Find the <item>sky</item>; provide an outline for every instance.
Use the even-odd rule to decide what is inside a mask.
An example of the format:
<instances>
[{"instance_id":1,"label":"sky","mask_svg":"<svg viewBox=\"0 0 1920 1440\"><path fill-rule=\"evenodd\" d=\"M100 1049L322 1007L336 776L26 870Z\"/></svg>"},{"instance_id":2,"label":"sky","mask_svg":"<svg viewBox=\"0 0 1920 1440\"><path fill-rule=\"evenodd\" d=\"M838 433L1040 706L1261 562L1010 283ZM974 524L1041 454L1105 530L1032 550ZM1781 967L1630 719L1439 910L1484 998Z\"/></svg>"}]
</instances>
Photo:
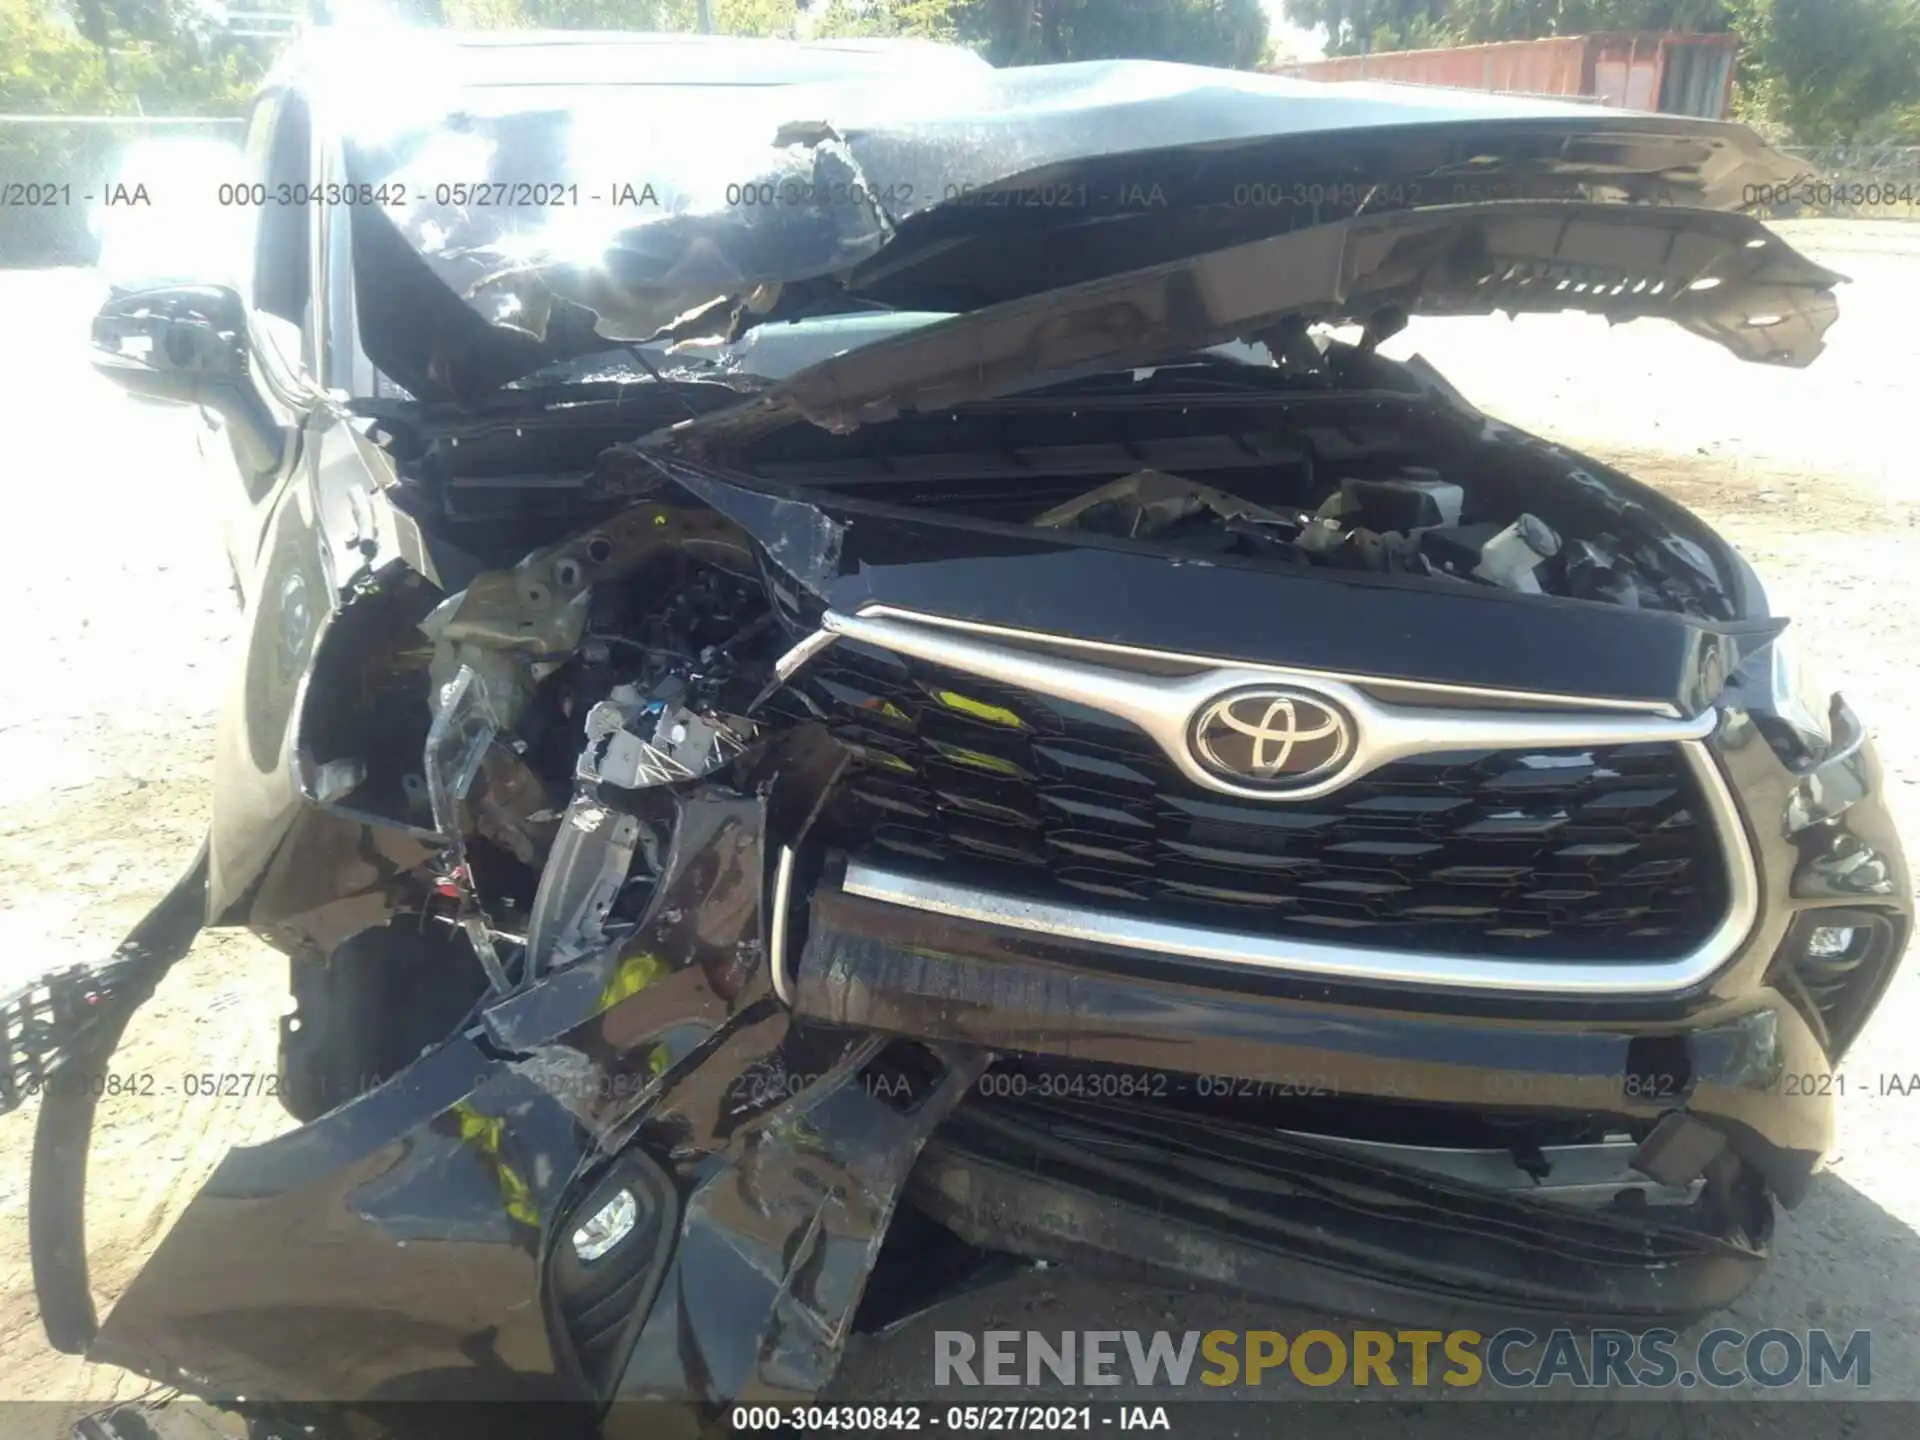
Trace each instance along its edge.
<instances>
[{"instance_id":1,"label":"sky","mask_svg":"<svg viewBox=\"0 0 1920 1440\"><path fill-rule=\"evenodd\" d=\"M1323 53L1324 39L1319 30L1303 30L1288 24L1284 14L1283 0L1261 0L1269 21L1270 33L1283 52L1290 48L1299 59L1316 58Z\"/></svg>"}]
</instances>

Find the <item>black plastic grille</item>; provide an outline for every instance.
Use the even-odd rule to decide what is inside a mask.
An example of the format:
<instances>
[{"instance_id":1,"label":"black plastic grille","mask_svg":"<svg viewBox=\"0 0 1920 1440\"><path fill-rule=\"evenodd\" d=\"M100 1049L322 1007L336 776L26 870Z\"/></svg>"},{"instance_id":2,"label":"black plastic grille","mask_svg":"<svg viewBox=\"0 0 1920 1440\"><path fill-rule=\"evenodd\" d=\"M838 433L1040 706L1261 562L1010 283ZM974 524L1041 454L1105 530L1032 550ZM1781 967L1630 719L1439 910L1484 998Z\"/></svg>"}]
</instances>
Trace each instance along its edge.
<instances>
[{"instance_id":1,"label":"black plastic grille","mask_svg":"<svg viewBox=\"0 0 1920 1440\"><path fill-rule=\"evenodd\" d=\"M105 1002L111 988L105 977L77 964L35 980L0 999L0 1043L6 1052L0 1066L0 1116L18 1108L26 1097L38 1092L57 1072L63 1058L69 1055L79 1034L111 1007Z\"/></svg>"},{"instance_id":2,"label":"black plastic grille","mask_svg":"<svg viewBox=\"0 0 1920 1440\"><path fill-rule=\"evenodd\" d=\"M1576 958L1655 958L1687 952L1714 928L1726 907L1723 866L1692 775L1676 746L1660 743L1530 751L1450 751L1397 761L1317 801L1247 801L1194 786L1138 728L1104 713L843 641L802 672L794 687L856 757L824 816L825 839L861 858L1003 893L1230 929L1440 952Z\"/></svg>"}]
</instances>

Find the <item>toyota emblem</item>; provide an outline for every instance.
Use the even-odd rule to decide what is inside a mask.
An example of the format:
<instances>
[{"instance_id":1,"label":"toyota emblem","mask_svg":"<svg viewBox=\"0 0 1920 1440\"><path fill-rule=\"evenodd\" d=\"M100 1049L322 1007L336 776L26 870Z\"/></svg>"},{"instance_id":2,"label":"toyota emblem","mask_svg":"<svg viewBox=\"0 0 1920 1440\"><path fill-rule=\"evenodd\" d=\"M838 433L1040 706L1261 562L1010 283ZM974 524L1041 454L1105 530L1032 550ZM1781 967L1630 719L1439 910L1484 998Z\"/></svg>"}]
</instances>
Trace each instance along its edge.
<instances>
[{"instance_id":1,"label":"toyota emblem","mask_svg":"<svg viewBox=\"0 0 1920 1440\"><path fill-rule=\"evenodd\" d=\"M1192 732L1192 748L1201 765L1226 779L1280 790L1304 786L1338 771L1353 754L1354 732L1349 718L1329 701L1298 690L1255 687L1220 696L1197 713Z\"/></svg>"}]
</instances>

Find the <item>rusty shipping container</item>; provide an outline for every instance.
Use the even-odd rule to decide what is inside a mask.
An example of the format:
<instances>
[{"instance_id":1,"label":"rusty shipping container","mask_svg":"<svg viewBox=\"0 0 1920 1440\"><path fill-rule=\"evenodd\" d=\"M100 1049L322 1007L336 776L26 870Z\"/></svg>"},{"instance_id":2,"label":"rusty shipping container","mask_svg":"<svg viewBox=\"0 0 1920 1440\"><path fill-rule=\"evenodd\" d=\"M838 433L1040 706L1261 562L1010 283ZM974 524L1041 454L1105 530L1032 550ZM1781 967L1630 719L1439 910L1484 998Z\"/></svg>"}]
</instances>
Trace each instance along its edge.
<instances>
[{"instance_id":1,"label":"rusty shipping container","mask_svg":"<svg viewBox=\"0 0 1920 1440\"><path fill-rule=\"evenodd\" d=\"M1729 109L1737 35L1630 32L1580 35L1426 50L1383 52L1280 65L1276 73L1322 81L1376 80L1528 95L1585 99L1621 108L1723 118Z\"/></svg>"}]
</instances>

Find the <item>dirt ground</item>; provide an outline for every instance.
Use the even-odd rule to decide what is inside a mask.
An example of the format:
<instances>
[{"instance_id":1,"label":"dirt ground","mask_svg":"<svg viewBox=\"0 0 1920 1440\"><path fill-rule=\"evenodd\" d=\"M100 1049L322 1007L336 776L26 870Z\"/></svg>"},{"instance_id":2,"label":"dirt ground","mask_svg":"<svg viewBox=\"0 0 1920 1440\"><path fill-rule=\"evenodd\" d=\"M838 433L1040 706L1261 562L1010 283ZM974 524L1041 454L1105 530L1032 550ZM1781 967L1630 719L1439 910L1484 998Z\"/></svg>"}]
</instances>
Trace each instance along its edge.
<instances>
[{"instance_id":1,"label":"dirt ground","mask_svg":"<svg viewBox=\"0 0 1920 1440\"><path fill-rule=\"evenodd\" d=\"M103 956L188 860L205 820L213 707L227 673L235 619L204 482L192 460L192 415L130 402L88 372L82 343L97 284L87 272L0 273L0 306L15 333L51 343L0 347L0 444L14 504L9 665L0 668L0 989L58 962ZM1426 354L1467 395L1493 413L1590 451L1663 488L1716 522L1753 559L1820 671L1837 679L1875 728L1907 836L1920 845L1920 495L1906 429L1920 409L1920 224L1823 221L1781 227L1815 258L1852 277L1827 354L1806 372L1743 365L1711 345L1656 324L1612 328L1586 317L1418 322L1391 347ZM1850 1060L1840 1148L1830 1176L1780 1230L1775 1266L1725 1324L1874 1330L1874 1393L1920 1399L1920 1099L1874 1095L1873 1076L1920 1071L1907 1036L1920 1026L1920 967L1909 965ZM287 1123L273 1100L160 1095L105 1100L93 1154L88 1216L95 1292L104 1313L227 1147L261 1140ZM137 1019L115 1068L175 1090L186 1072L270 1072L285 975L280 959L245 935L208 934ZM145 1382L49 1352L33 1304L24 1218L30 1114L0 1120L0 1398L97 1401L139 1393ZM980 1297L941 1319L941 1328L1109 1326L1148 1329L1289 1327L1270 1307L1041 1275ZM932 1372L931 1326L916 1325L883 1342L857 1342L837 1387L847 1398L925 1394ZM4 1407L0 1435L45 1429L46 1411Z\"/></svg>"}]
</instances>

